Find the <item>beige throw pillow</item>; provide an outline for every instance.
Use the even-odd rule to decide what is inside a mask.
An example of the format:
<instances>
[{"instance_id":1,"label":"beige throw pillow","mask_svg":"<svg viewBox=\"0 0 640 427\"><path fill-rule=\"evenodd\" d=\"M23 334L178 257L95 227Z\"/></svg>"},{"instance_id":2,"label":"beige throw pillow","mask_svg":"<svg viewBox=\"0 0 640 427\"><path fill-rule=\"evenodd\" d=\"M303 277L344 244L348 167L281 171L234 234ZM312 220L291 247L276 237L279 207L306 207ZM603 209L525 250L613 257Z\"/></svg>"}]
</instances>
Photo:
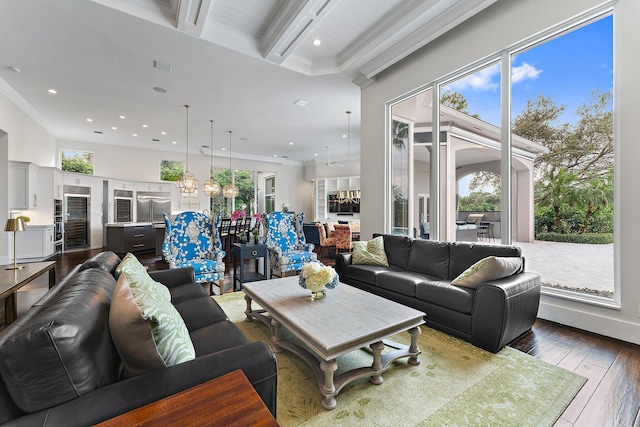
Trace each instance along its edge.
<instances>
[{"instance_id":1,"label":"beige throw pillow","mask_svg":"<svg viewBox=\"0 0 640 427\"><path fill-rule=\"evenodd\" d=\"M369 241L359 241L353 242L353 247L352 264L359 265L375 265L388 267L389 265L384 248L384 241L382 236L379 236Z\"/></svg>"},{"instance_id":2,"label":"beige throw pillow","mask_svg":"<svg viewBox=\"0 0 640 427\"><path fill-rule=\"evenodd\" d=\"M491 256L482 259L471 266L452 281L452 285L475 288L488 281L495 280L505 277L511 276L521 270L522 266L522 259L519 257L501 257Z\"/></svg>"}]
</instances>

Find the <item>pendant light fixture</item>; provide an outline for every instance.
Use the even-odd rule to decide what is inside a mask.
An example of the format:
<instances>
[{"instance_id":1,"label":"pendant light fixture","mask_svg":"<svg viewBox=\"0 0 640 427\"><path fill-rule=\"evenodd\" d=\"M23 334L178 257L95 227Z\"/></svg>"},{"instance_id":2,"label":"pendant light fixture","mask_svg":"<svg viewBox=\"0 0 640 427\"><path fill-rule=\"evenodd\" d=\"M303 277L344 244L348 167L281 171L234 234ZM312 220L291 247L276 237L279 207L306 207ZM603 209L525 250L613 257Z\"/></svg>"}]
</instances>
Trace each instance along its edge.
<instances>
[{"instance_id":1,"label":"pendant light fixture","mask_svg":"<svg viewBox=\"0 0 640 427\"><path fill-rule=\"evenodd\" d=\"M209 179L203 183L203 192L209 197L213 197L218 195L221 193L221 189L220 185L213 177L213 168L212 164L213 154L213 125L214 121L210 119L210 126L211 130L210 135L211 135L210 148L210 170L209 168L210 175Z\"/></svg>"},{"instance_id":2,"label":"pendant light fixture","mask_svg":"<svg viewBox=\"0 0 640 427\"><path fill-rule=\"evenodd\" d=\"M347 146L348 156L348 183L346 191L340 191L338 197L339 203L343 204L347 203L360 204L360 190L351 190L350 185L351 180L350 165L350 140L351 118L351 111L346 111L348 118Z\"/></svg>"},{"instance_id":3,"label":"pendant light fixture","mask_svg":"<svg viewBox=\"0 0 640 427\"><path fill-rule=\"evenodd\" d=\"M229 198L235 198L238 194L238 188L234 183L233 172L231 166L231 140L232 132L233 131L229 130L229 169L231 180L230 184L225 185L223 189L223 193L224 197Z\"/></svg>"},{"instance_id":4,"label":"pendant light fixture","mask_svg":"<svg viewBox=\"0 0 640 427\"><path fill-rule=\"evenodd\" d=\"M197 180L192 173L189 172L189 105L185 105L186 111L186 162L185 169L183 173L177 182L177 187L181 193L192 193L197 192L199 184Z\"/></svg>"}]
</instances>

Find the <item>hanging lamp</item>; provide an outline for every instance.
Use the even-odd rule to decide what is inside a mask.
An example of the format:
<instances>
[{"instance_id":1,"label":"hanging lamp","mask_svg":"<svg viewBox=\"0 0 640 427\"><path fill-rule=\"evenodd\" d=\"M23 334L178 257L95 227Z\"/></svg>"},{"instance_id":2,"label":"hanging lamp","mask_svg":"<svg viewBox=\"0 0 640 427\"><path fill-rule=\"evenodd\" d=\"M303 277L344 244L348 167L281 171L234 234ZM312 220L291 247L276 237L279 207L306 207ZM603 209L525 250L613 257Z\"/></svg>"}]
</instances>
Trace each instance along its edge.
<instances>
[{"instance_id":1,"label":"hanging lamp","mask_svg":"<svg viewBox=\"0 0 640 427\"><path fill-rule=\"evenodd\" d=\"M350 140L351 118L351 111L346 111L348 118L347 146L348 156L348 183L346 191L340 191L338 197L339 203L343 204L345 203L349 203L360 204L360 190L351 190L350 179L351 181L350 164Z\"/></svg>"},{"instance_id":2,"label":"hanging lamp","mask_svg":"<svg viewBox=\"0 0 640 427\"><path fill-rule=\"evenodd\" d=\"M218 196L221 192L220 184L213 178L213 168L212 164L213 154L213 120L210 120L211 135L210 148L210 175L209 179L204 182L202 187L204 194L210 197Z\"/></svg>"},{"instance_id":3,"label":"hanging lamp","mask_svg":"<svg viewBox=\"0 0 640 427\"><path fill-rule=\"evenodd\" d=\"M177 187L181 193L193 193L197 191L199 184L197 180L192 173L189 172L189 105L185 105L186 111L186 165L185 169L183 173L177 182Z\"/></svg>"},{"instance_id":4,"label":"hanging lamp","mask_svg":"<svg viewBox=\"0 0 640 427\"><path fill-rule=\"evenodd\" d=\"M229 130L229 170L231 178L231 182L229 184L225 185L223 189L223 193L224 197L229 198L235 198L238 194L238 187L234 184L233 173L231 166L231 140L232 132L233 131Z\"/></svg>"}]
</instances>

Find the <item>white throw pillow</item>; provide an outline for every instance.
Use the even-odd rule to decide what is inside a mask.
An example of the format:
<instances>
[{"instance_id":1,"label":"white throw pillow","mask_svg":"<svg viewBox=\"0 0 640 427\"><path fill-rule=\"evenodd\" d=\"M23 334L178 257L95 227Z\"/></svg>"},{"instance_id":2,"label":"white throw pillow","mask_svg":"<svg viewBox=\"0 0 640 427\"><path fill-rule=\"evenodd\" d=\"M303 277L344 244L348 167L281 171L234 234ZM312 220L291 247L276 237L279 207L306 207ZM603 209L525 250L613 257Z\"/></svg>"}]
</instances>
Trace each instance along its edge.
<instances>
[{"instance_id":1,"label":"white throw pillow","mask_svg":"<svg viewBox=\"0 0 640 427\"><path fill-rule=\"evenodd\" d=\"M471 266L452 281L452 285L475 288L485 282L510 276L521 270L522 266L522 257L501 257L491 256L482 259Z\"/></svg>"}]
</instances>

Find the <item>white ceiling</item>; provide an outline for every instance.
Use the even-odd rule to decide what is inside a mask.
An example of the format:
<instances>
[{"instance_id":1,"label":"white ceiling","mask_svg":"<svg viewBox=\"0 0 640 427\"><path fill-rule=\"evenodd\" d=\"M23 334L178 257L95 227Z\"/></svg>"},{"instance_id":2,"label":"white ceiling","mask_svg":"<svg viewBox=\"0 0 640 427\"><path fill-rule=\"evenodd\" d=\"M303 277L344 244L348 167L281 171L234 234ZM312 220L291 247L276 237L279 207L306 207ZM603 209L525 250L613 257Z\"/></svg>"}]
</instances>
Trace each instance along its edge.
<instances>
[{"instance_id":1,"label":"white ceiling","mask_svg":"<svg viewBox=\"0 0 640 427\"><path fill-rule=\"evenodd\" d=\"M227 155L220 150L229 146L229 129L232 133L234 156L282 162L313 161L315 152L323 162L329 145L332 159L346 159L347 110L351 110L351 157L359 157L360 90L381 71L498 0L84 0L0 0L0 91L29 113L56 138L185 152L185 105L189 104L189 151L203 155L200 147L210 145L210 119L214 120L214 154ZM171 65L170 72L153 68L154 60ZM306 106L294 105L297 100L307 101ZM165 88L167 93L155 92L154 87ZM314 38L322 41L320 47L312 44ZM53 87L55 95L46 92Z\"/></svg>"}]
</instances>

